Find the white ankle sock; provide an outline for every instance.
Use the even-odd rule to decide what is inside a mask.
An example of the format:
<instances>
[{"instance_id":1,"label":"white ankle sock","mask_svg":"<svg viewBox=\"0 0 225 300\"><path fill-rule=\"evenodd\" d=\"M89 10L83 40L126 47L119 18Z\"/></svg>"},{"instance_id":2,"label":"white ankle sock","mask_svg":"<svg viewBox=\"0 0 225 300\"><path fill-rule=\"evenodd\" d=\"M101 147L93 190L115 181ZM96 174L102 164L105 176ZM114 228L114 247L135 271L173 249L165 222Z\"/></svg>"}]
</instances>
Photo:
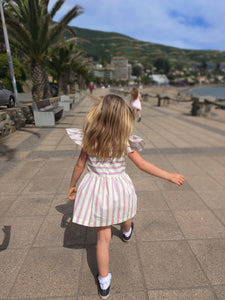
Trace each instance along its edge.
<instances>
[{"instance_id":1,"label":"white ankle sock","mask_svg":"<svg viewBox=\"0 0 225 300\"><path fill-rule=\"evenodd\" d=\"M111 280L111 273L107 273L109 274L105 277L101 277L99 274L98 278L100 285L101 289L105 290L109 287Z\"/></svg>"},{"instance_id":2,"label":"white ankle sock","mask_svg":"<svg viewBox=\"0 0 225 300\"><path fill-rule=\"evenodd\" d=\"M123 234L127 237L129 237L131 233L132 229L132 227L129 228L131 229L127 232L124 231L124 228L123 230Z\"/></svg>"}]
</instances>

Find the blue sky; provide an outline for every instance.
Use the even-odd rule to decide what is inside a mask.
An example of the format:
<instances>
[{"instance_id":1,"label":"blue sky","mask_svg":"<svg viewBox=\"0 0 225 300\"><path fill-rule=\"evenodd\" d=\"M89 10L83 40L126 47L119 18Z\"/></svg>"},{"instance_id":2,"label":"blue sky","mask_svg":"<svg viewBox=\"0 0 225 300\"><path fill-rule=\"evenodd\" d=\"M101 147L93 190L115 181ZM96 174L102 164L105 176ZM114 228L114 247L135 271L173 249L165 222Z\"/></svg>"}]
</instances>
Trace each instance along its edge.
<instances>
[{"instance_id":1,"label":"blue sky","mask_svg":"<svg viewBox=\"0 0 225 300\"><path fill-rule=\"evenodd\" d=\"M225 51L225 20L224 16L225 10L225 0L128 0L66 0L55 19L57 20L71 8L75 5L79 5L84 8L84 13L72 21L69 25L85 28L104 31L121 33L140 40L187 49L209 49ZM56 1L50 0L50 6Z\"/></svg>"}]
</instances>

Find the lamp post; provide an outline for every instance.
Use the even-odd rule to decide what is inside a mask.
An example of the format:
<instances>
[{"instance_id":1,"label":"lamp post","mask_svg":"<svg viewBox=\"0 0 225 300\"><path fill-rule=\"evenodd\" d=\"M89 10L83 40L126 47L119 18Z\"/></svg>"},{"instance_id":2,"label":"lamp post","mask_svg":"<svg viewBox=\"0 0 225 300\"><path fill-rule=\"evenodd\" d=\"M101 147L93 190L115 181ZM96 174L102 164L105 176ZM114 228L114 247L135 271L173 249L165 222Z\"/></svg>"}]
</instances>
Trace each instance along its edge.
<instances>
[{"instance_id":1,"label":"lamp post","mask_svg":"<svg viewBox=\"0 0 225 300\"><path fill-rule=\"evenodd\" d=\"M2 0L0 0L0 8L2 24L4 35L5 42L8 59L10 70L10 71L12 82L13 87L14 91L15 99L18 106L19 106L19 101L17 89L16 82L13 65L10 48L7 31L6 27L5 20L2 3Z\"/></svg>"}]
</instances>

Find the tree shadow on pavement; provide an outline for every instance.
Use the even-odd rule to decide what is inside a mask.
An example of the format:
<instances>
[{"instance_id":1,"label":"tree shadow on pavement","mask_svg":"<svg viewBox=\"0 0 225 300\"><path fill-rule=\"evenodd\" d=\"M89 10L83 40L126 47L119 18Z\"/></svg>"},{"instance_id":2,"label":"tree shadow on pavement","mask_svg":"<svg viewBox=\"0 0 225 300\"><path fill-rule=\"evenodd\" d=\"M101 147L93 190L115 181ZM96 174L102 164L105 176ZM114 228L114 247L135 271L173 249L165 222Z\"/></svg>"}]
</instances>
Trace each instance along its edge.
<instances>
[{"instance_id":1,"label":"tree shadow on pavement","mask_svg":"<svg viewBox=\"0 0 225 300\"><path fill-rule=\"evenodd\" d=\"M5 156L9 161L14 159L16 150L14 149L9 148L8 146L2 143L0 143L0 157L1 157Z\"/></svg>"}]
</instances>

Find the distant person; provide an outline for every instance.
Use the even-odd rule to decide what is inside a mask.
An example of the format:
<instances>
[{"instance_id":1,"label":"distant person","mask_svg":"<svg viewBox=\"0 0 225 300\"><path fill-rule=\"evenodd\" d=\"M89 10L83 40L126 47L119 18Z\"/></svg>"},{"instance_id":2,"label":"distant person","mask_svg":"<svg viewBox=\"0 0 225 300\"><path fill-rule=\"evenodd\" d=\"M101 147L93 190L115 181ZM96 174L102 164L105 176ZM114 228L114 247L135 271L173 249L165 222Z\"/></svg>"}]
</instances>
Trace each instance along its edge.
<instances>
[{"instance_id":1,"label":"distant person","mask_svg":"<svg viewBox=\"0 0 225 300\"><path fill-rule=\"evenodd\" d=\"M111 273L109 273L109 247L111 239L111 225L122 223L122 228L121 237L124 242L128 242L132 235L134 224L131 219L135 216L137 207L137 198L133 184L130 178L125 171L125 157L128 156L131 161L141 170L151 175L165 179L180 186L184 183L184 178L181 174L169 173L144 160L137 152L142 150L144 145L143 139L137 136L131 134L134 127L135 119L134 113L128 106L122 98L116 95L106 95L104 98L100 99L86 117L82 130L73 128L67 130L68 135L74 142L82 147L78 160L74 168L68 193L68 197L71 201L75 199L73 217L72 221L80 225L97 228L97 241L96 254L98 270L99 273L97 277L99 294L102 299L108 298L110 289L111 277ZM87 173L77 189L76 185L87 163Z\"/></svg>"},{"instance_id":2,"label":"distant person","mask_svg":"<svg viewBox=\"0 0 225 300\"><path fill-rule=\"evenodd\" d=\"M92 94L94 87L92 83L89 85L90 94L91 93Z\"/></svg>"},{"instance_id":3,"label":"distant person","mask_svg":"<svg viewBox=\"0 0 225 300\"><path fill-rule=\"evenodd\" d=\"M138 117L137 122L140 122L141 120L141 112L143 105L143 101L142 97L137 88L134 87L131 92L130 105L131 108L137 113Z\"/></svg>"}]
</instances>

